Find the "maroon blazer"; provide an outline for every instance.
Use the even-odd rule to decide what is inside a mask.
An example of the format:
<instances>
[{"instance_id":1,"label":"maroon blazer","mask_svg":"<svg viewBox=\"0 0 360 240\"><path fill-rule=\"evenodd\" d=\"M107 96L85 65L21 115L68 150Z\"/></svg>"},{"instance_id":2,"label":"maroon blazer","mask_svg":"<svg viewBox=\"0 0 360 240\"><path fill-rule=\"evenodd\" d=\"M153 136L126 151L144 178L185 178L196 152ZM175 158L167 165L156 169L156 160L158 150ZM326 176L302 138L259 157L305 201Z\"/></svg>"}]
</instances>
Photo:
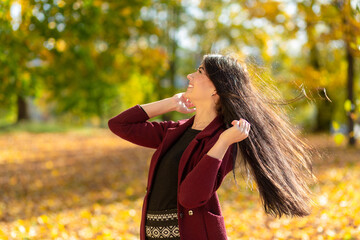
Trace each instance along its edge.
<instances>
[{"instance_id":1,"label":"maroon blazer","mask_svg":"<svg viewBox=\"0 0 360 240\"><path fill-rule=\"evenodd\" d=\"M223 240L227 239L224 220L216 191L220 186L224 178L233 168L233 157L236 152L236 145L232 144L228 149L222 160L207 155L207 153L216 142L221 134L226 128L218 115L211 123L192 140L184 152L179 162L178 177L178 192L177 197L178 219L180 235L182 240ZM190 118L177 121L148 122L149 117L143 109L139 105L135 105L109 120L108 123L109 129L118 136L137 145L157 149L154 153L150 163L147 186L146 190L151 189L155 167L159 159L181 135L187 128L192 126L195 115ZM150 191L146 191L143 204L140 231L140 239L145 240L145 223L148 198Z\"/></svg>"}]
</instances>

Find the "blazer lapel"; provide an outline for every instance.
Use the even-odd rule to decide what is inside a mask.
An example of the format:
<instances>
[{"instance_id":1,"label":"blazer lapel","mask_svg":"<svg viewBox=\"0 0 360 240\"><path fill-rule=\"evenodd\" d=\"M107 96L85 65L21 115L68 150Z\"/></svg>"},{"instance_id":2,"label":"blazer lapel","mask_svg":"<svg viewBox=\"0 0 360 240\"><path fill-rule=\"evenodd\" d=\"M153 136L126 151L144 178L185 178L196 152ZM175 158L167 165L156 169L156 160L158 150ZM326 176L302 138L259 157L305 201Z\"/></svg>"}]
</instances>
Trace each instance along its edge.
<instances>
[{"instance_id":1,"label":"blazer lapel","mask_svg":"<svg viewBox=\"0 0 360 240\"><path fill-rule=\"evenodd\" d=\"M168 128L167 132L163 140L163 144L160 147L158 157L154 160L150 166L151 171L149 172L148 185L150 187L152 186L153 176L157 164L159 160L162 156L189 127L191 127L194 121L195 115L188 119L179 120L179 126L172 128ZM195 148L201 139L212 135L218 128L222 126L223 123L220 116L216 116L210 124L193 139L185 150L181 158L179 163L178 176L178 185L180 184L180 180L184 169L192 153L197 148Z\"/></svg>"},{"instance_id":2,"label":"blazer lapel","mask_svg":"<svg viewBox=\"0 0 360 240\"><path fill-rule=\"evenodd\" d=\"M196 151L196 147L201 139L206 138L204 137L210 136L219 128L221 127L223 123L220 117L221 116L218 116L205 128L190 142L188 146L185 150L181 158L179 163L178 174L178 186L180 186L180 182L182 178L183 172L186 165L189 161L190 157L194 150L195 151Z\"/></svg>"},{"instance_id":3,"label":"blazer lapel","mask_svg":"<svg viewBox=\"0 0 360 240\"><path fill-rule=\"evenodd\" d=\"M177 127L172 128L168 128L166 135L164 137L163 142L158 150L159 151L158 155L151 164L148 179L148 184L149 188L151 188L153 179L154 172L159 160L168 149L174 144L176 140L178 140L181 135L185 132L188 127L191 127L195 117L195 115L188 119L179 120L179 126Z\"/></svg>"}]
</instances>

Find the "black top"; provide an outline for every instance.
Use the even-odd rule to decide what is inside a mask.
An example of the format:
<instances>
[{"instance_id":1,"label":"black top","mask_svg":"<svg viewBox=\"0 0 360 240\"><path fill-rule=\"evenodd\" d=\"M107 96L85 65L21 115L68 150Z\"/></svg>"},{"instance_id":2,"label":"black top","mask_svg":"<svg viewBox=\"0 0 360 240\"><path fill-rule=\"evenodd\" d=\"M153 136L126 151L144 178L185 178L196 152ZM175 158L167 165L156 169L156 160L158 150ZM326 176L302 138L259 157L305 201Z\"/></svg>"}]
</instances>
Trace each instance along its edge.
<instances>
[{"instance_id":1,"label":"black top","mask_svg":"<svg viewBox=\"0 0 360 240\"><path fill-rule=\"evenodd\" d=\"M178 170L179 162L182 155L185 150L194 137L203 130L192 129L190 126L183 134L165 154L160 158L154 173L154 178L153 182L152 189L149 195L148 210L161 210L172 209L177 208L177 192Z\"/></svg>"}]
</instances>

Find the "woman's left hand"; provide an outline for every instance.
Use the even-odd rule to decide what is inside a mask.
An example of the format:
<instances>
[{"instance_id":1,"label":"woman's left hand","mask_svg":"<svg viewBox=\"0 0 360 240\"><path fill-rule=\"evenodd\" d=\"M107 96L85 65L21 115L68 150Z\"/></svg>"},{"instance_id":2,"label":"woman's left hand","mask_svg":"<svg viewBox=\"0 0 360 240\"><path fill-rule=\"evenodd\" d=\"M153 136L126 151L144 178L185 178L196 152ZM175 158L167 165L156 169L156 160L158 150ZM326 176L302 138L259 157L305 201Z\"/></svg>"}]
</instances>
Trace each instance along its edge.
<instances>
[{"instance_id":1,"label":"woman's left hand","mask_svg":"<svg viewBox=\"0 0 360 240\"><path fill-rule=\"evenodd\" d=\"M230 145L234 143L239 142L243 140L248 137L250 129L250 123L248 123L245 119L241 119L239 120L235 120L230 123L234 126L229 128L222 133L219 138L226 142Z\"/></svg>"}]
</instances>

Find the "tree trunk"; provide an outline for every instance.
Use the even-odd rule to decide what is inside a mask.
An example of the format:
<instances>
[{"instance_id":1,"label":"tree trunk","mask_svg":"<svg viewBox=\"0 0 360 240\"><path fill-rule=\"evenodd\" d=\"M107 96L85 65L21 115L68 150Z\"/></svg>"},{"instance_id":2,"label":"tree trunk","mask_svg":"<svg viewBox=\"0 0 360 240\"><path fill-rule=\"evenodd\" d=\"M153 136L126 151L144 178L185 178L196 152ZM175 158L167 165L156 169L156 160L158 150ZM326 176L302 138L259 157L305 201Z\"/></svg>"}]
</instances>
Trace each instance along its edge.
<instances>
[{"instance_id":1,"label":"tree trunk","mask_svg":"<svg viewBox=\"0 0 360 240\"><path fill-rule=\"evenodd\" d=\"M175 94L176 89L175 88L175 83L177 68L177 56L176 52L178 47L176 36L176 33L178 29L179 14L179 10L177 5L173 5L168 11L168 22L169 26L167 30L169 42L168 43L169 61L169 65L170 67L168 76L169 78L170 83L169 90L171 96ZM168 121L172 119L173 117L173 113L169 112L162 115L163 120L167 120Z\"/></svg>"},{"instance_id":2,"label":"tree trunk","mask_svg":"<svg viewBox=\"0 0 360 240\"><path fill-rule=\"evenodd\" d=\"M354 58L351 52L350 46L347 45L346 49L347 55L348 68L347 71L347 87L348 99L350 100L351 104L351 109L349 113L348 111L348 135L349 139L348 143L350 146L354 146L356 142L356 140L354 136L354 116L355 112L354 101Z\"/></svg>"},{"instance_id":3,"label":"tree trunk","mask_svg":"<svg viewBox=\"0 0 360 240\"><path fill-rule=\"evenodd\" d=\"M29 114L28 112L28 108L24 97L20 95L18 95L17 98L17 123L21 121L26 121L30 120Z\"/></svg>"},{"instance_id":4,"label":"tree trunk","mask_svg":"<svg viewBox=\"0 0 360 240\"><path fill-rule=\"evenodd\" d=\"M331 102L324 100L325 101L320 100L320 101L316 103L317 112L316 121L316 126L314 130L314 132L328 132L331 124L332 115L334 110L334 104ZM325 99L325 96L321 96L324 97Z\"/></svg>"},{"instance_id":5,"label":"tree trunk","mask_svg":"<svg viewBox=\"0 0 360 240\"><path fill-rule=\"evenodd\" d=\"M331 122L332 116L334 109L334 105L332 102L320 100L316 102L317 113L316 120L316 126L314 130L314 132L325 132L329 131L329 129ZM319 53L317 48L315 44L311 49L310 52L310 63L313 68L317 70L320 70L319 57ZM321 96L325 98L322 99L326 99L326 96Z\"/></svg>"}]
</instances>

